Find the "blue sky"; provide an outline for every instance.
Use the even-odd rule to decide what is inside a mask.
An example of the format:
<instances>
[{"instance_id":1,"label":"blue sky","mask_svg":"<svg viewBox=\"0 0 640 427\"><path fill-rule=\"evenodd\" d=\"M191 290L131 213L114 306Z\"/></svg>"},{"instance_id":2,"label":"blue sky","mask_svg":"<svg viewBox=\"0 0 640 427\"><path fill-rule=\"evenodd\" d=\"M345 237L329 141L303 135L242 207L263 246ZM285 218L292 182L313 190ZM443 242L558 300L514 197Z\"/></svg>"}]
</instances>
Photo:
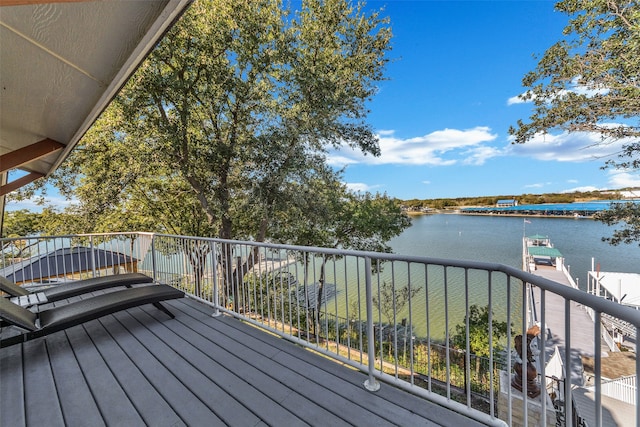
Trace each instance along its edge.
<instances>
[{"instance_id":1,"label":"blue sky","mask_svg":"<svg viewBox=\"0 0 640 427\"><path fill-rule=\"evenodd\" d=\"M511 145L507 129L520 118L527 119L532 105L518 101L517 96L523 92L522 77L536 66L535 54L539 56L560 38L568 17L553 10L554 1L491 1L369 0L368 7L372 9L384 8L383 15L390 18L394 37L386 74L389 79L380 85L379 92L371 103L369 120L379 136L382 156L375 158L345 149L329 152L329 161L337 168L344 168L344 180L351 189L384 193L402 199L424 199L475 196L535 194L579 190L614 189L633 186L640 187L640 175L599 169L617 146L593 147L598 137L591 135L548 135L523 145ZM23 208L39 210L33 201L7 204L8 211ZM70 203L52 192L49 202L61 210Z\"/></svg>"},{"instance_id":2,"label":"blue sky","mask_svg":"<svg viewBox=\"0 0 640 427\"><path fill-rule=\"evenodd\" d=\"M509 126L529 116L531 104L519 102L517 96L523 92L522 77L536 67L535 55L541 56L547 48L560 39L567 20L566 15L553 11L553 1L401 1L368 1L370 8L385 8L383 14L390 17L394 36L390 56L393 60L386 70L389 80L382 83L378 94L370 105L370 121L379 136L382 154L379 158L365 157L347 149L330 153L330 161L337 167L345 167L344 179L352 189L380 192L402 199L448 198L469 196L533 194L577 190L612 189L640 185L640 175L599 169L617 146L593 147L598 138L592 135L550 135L523 145L511 145L508 133Z\"/></svg>"}]
</instances>

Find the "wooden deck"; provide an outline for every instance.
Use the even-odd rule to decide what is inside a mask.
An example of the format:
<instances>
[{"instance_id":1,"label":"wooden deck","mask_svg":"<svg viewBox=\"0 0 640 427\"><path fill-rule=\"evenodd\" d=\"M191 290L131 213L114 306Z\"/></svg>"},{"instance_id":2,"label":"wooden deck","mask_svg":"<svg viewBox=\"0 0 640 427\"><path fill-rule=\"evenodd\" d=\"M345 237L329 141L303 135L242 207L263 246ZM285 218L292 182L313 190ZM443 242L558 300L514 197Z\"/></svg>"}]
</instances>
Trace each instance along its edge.
<instances>
[{"instance_id":1,"label":"wooden deck","mask_svg":"<svg viewBox=\"0 0 640 427\"><path fill-rule=\"evenodd\" d=\"M478 424L468 418L386 384L376 393L367 392L362 385L366 378L363 374L228 316L210 317L211 308L187 298L166 303L177 318L171 319L151 305L125 311L22 344L0 349L0 426L97 426L101 425L132 426L144 425L163 426L229 425L233 426L362 425L380 426L389 425L415 426L424 425L464 426Z\"/></svg>"}]
</instances>

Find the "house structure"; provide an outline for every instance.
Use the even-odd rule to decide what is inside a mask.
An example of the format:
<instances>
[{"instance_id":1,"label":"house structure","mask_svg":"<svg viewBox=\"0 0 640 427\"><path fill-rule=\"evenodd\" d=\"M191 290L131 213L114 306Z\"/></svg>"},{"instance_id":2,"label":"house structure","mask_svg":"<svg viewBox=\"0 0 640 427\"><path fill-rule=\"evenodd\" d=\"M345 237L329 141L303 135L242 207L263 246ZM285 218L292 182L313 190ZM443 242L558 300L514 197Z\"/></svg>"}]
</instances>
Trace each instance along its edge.
<instances>
[{"instance_id":1,"label":"house structure","mask_svg":"<svg viewBox=\"0 0 640 427\"><path fill-rule=\"evenodd\" d=\"M518 201L515 199L501 199L497 201L496 206L497 207L511 207L516 206L518 205Z\"/></svg>"}]
</instances>

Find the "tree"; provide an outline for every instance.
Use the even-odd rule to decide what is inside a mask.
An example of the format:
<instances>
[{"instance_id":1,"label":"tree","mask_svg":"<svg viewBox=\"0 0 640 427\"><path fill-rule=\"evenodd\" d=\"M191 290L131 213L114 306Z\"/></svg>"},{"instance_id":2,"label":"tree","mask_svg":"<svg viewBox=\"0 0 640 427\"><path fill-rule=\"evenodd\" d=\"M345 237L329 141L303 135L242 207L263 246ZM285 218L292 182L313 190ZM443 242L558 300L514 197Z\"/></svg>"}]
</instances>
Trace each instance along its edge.
<instances>
[{"instance_id":1,"label":"tree","mask_svg":"<svg viewBox=\"0 0 640 427\"><path fill-rule=\"evenodd\" d=\"M489 333L489 307L480 307L474 304L469 307L469 314L465 318L465 323L461 325L456 325L456 330L451 339L454 346L459 349L466 350L467 342L467 321L469 325L468 337L469 335L469 351L476 356L476 375L479 375L480 365L480 357L488 357L492 351L499 351L503 348L499 340L506 336L509 328L507 322L501 322L492 317L491 323L492 327L492 334ZM492 336L492 349L489 344L489 337Z\"/></svg>"},{"instance_id":2,"label":"tree","mask_svg":"<svg viewBox=\"0 0 640 427\"><path fill-rule=\"evenodd\" d=\"M25 209L20 210L5 212L4 226L2 232L2 237L22 237L32 235L40 230L40 214L32 213Z\"/></svg>"},{"instance_id":3,"label":"tree","mask_svg":"<svg viewBox=\"0 0 640 427\"><path fill-rule=\"evenodd\" d=\"M375 83L383 78L384 54L389 47L389 31L375 14L368 17L342 0L305 1L292 20L279 1L213 1L196 3L158 47L117 100L125 118L123 131L130 137L149 145L165 165L173 165L173 172L187 183L210 224L221 238L252 238L261 242L271 235L270 220L280 210L286 210L286 186L292 182L303 182L312 174L323 176L325 147L346 142L374 155L379 153L376 137L367 122L365 103L375 92Z\"/></svg>"},{"instance_id":4,"label":"tree","mask_svg":"<svg viewBox=\"0 0 640 427\"><path fill-rule=\"evenodd\" d=\"M393 328L389 335L389 342L395 343L398 333L398 327L394 322L396 314L401 312L404 308L416 294L420 292L421 287L410 287L407 285L401 287L397 287L391 282L384 281L379 288L378 295L372 295L373 304L386 319L389 326ZM412 327L409 323L408 327L403 321L401 327L406 340L407 334L412 337ZM389 348L389 355L391 355L391 345Z\"/></svg>"},{"instance_id":5,"label":"tree","mask_svg":"<svg viewBox=\"0 0 640 427\"><path fill-rule=\"evenodd\" d=\"M378 82L384 79L385 56L390 47L391 30L378 13L365 14L363 3L353 7L348 0L305 0L298 11L287 10L279 0L211 0L195 2L155 49L98 122L56 174L58 186L81 201L75 212L85 231L137 229L233 239L266 240L307 244L332 239L302 234L309 218L317 213L327 235L337 235L328 218L341 212L340 205L353 203L354 199L339 182L341 175L326 164L327 149L345 143L371 155L380 155L377 138L367 121L367 102L376 94ZM232 276L243 276L258 257L246 257L247 262L237 267L231 245L221 251L218 265L225 271L240 268ZM190 259L197 263L207 252L198 246ZM359 242L366 245L373 242L366 237ZM381 224L373 221L368 227L375 228Z\"/></svg>"},{"instance_id":6,"label":"tree","mask_svg":"<svg viewBox=\"0 0 640 427\"><path fill-rule=\"evenodd\" d=\"M612 167L624 170L637 170L640 166L640 52L640 7L636 0L596 0L586 1L562 0L555 5L556 10L567 14L570 18L564 32L564 38L548 49L539 61L536 69L525 76L522 83L529 90L520 97L524 100L533 102L534 110L528 123L518 120L516 127L511 127L509 131L515 138L514 143L525 143L537 135L555 131L594 133L601 137L601 144L620 142L622 146L617 158L608 160L604 167ZM621 205L612 208L611 212L600 218L609 224L624 222L630 227L619 232L626 238L602 239L614 243L640 241L640 231L631 225L638 220L638 209Z\"/></svg>"},{"instance_id":7,"label":"tree","mask_svg":"<svg viewBox=\"0 0 640 427\"><path fill-rule=\"evenodd\" d=\"M619 230L615 230L612 237L602 239L613 245L617 245L621 243L631 244L636 241L640 241L640 204L628 203L623 204L617 204L611 209L600 212L595 217L607 225L613 225L622 221L626 226Z\"/></svg>"}]
</instances>

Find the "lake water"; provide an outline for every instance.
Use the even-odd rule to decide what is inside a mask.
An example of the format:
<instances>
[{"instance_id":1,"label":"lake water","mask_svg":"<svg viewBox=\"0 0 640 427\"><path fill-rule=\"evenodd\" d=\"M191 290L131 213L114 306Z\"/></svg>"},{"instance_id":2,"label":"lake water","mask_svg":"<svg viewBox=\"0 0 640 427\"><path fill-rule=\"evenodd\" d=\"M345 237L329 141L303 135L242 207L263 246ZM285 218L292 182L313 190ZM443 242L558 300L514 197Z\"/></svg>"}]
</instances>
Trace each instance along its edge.
<instances>
[{"instance_id":1,"label":"lake water","mask_svg":"<svg viewBox=\"0 0 640 427\"><path fill-rule=\"evenodd\" d=\"M640 248L637 244L612 246L600 239L611 235L615 227L610 227L600 222L589 219L528 217L529 224L521 217L458 215L456 214L438 214L412 217L412 226L389 242L394 252L398 254L497 262L518 268L522 268L522 237L538 234L548 236L556 248L564 255L565 263L581 288L587 284L587 273L591 268L593 257L602 271L640 273Z\"/></svg>"},{"instance_id":2,"label":"lake water","mask_svg":"<svg viewBox=\"0 0 640 427\"><path fill-rule=\"evenodd\" d=\"M602 236L610 236L614 228L590 219L530 217L525 221L524 217L482 216L451 214L437 214L413 217L411 227L389 242L395 254L494 262L522 269L522 235L547 235L556 248L564 255L565 264L582 289L587 288L587 273L591 268L593 256L601 271L640 273L640 247L633 245L612 246L601 240ZM429 286L428 297L424 292L415 299L417 303L412 316L417 335L422 336L427 332L426 325L430 325L430 335L435 339L443 339L446 330L453 334L456 325L464 321L464 279L460 278L446 279L450 286L442 287L437 270L428 280ZM507 321L507 285L496 276L491 293L494 318ZM484 306L488 303L487 277L485 273L470 279L469 303ZM511 304L511 322L515 325L521 324L521 294L518 286L512 287ZM425 272L416 271L413 276L416 283L425 283ZM426 297L430 302L428 311L422 304ZM445 318L444 306L448 307L449 320Z\"/></svg>"}]
</instances>

